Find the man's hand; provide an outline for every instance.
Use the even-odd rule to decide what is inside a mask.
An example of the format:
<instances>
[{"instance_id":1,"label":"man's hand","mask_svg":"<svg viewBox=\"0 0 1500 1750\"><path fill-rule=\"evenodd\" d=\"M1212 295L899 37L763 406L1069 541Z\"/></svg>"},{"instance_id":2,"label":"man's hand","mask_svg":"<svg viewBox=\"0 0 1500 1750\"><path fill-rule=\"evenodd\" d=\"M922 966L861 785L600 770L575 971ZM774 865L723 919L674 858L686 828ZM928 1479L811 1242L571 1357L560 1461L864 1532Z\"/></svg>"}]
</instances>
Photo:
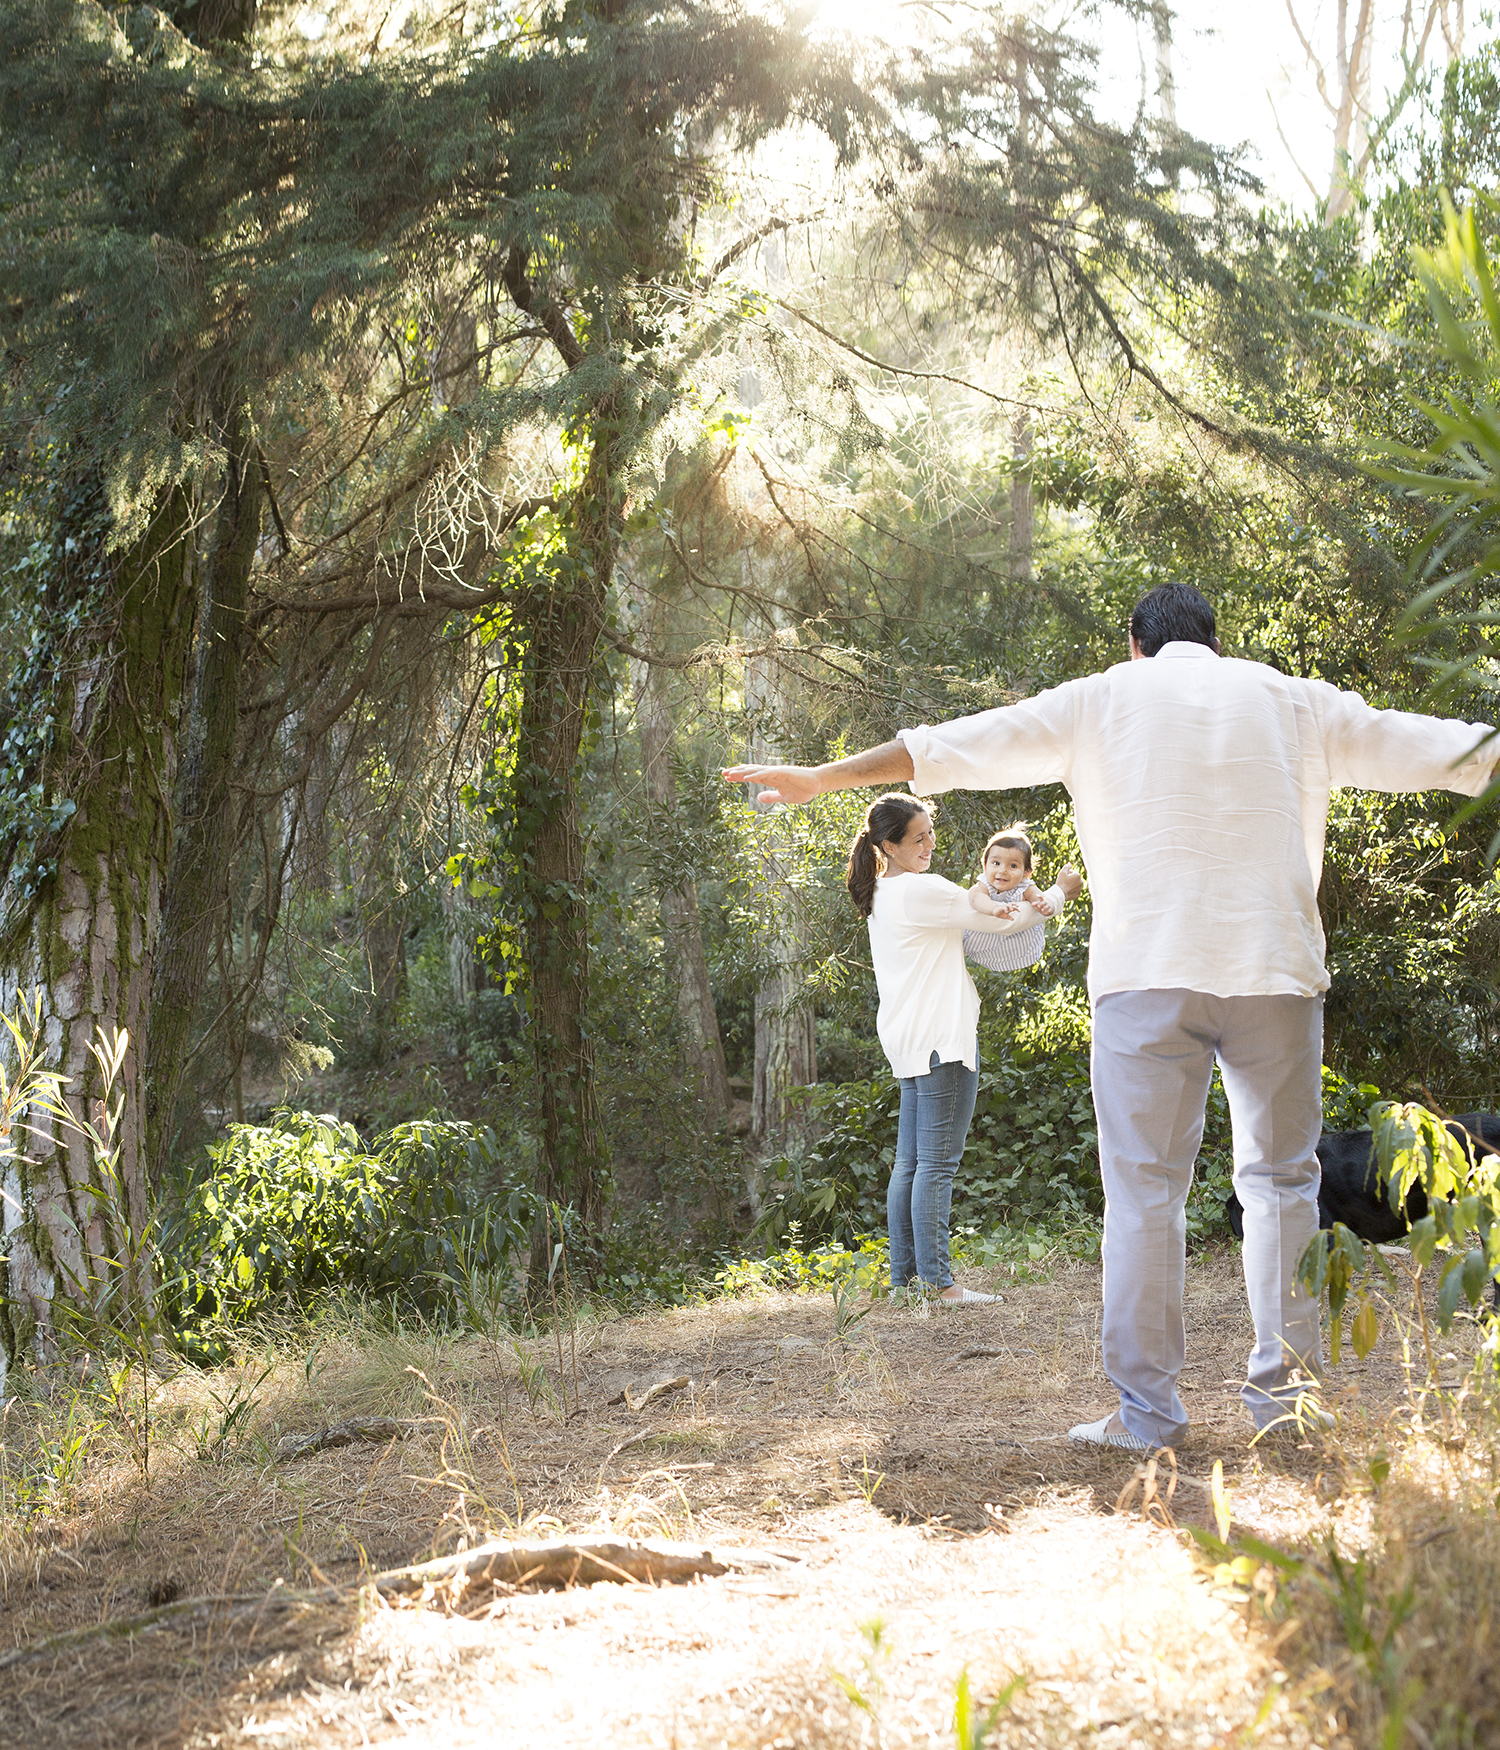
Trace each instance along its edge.
<instances>
[{"instance_id":1,"label":"man's hand","mask_svg":"<svg viewBox=\"0 0 1500 1750\"><path fill-rule=\"evenodd\" d=\"M763 805L804 804L823 792L819 777L820 768L785 766L741 765L722 770L724 779L729 782L757 782L768 786L759 792L756 799Z\"/></svg>"},{"instance_id":2,"label":"man's hand","mask_svg":"<svg viewBox=\"0 0 1500 1750\"><path fill-rule=\"evenodd\" d=\"M914 764L903 743L896 740L856 755L816 767L744 765L723 769L722 775L727 782L757 782L765 785L756 798L762 805L803 804L822 794L868 786L884 785L910 780L914 775Z\"/></svg>"},{"instance_id":3,"label":"man's hand","mask_svg":"<svg viewBox=\"0 0 1500 1750\"><path fill-rule=\"evenodd\" d=\"M1082 878L1074 868L1065 865L1059 872L1056 885L1060 888L1069 903L1074 902L1082 890Z\"/></svg>"}]
</instances>

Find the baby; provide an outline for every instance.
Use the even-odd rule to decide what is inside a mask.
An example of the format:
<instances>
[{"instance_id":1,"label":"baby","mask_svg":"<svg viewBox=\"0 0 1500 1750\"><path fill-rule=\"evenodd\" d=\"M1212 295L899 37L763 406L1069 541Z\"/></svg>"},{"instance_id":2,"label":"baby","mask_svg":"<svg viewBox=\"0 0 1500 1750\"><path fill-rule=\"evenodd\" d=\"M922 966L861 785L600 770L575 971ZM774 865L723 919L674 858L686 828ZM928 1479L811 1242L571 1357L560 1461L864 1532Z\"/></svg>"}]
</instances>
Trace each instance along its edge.
<instances>
[{"instance_id":1,"label":"baby","mask_svg":"<svg viewBox=\"0 0 1500 1750\"><path fill-rule=\"evenodd\" d=\"M1081 879L1070 866L1063 866L1055 886L1044 895L1032 879L1032 846L1019 823L993 835L984 848L981 879L969 890L970 905L977 911L994 916L1012 916L1021 902L1029 903L1043 919L1062 913L1066 899L1074 898L1081 890ZM1045 925L1040 923L1005 937L981 932L964 932L965 957L992 971L1018 971L1033 964L1042 957Z\"/></svg>"}]
</instances>

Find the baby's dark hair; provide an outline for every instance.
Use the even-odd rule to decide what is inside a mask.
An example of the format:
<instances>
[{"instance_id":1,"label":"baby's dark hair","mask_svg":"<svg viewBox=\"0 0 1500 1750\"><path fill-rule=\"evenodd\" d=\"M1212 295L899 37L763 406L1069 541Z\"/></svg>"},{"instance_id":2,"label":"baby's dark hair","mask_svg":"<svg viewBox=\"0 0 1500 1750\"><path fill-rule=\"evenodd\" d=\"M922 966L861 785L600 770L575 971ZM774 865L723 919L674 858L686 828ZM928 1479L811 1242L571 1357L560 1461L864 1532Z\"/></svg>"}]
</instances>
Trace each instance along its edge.
<instances>
[{"instance_id":1,"label":"baby's dark hair","mask_svg":"<svg viewBox=\"0 0 1500 1750\"><path fill-rule=\"evenodd\" d=\"M1028 874L1032 871L1032 845L1023 822L1016 822L992 835L984 847L980 861L981 872L991 850L997 846L1022 852Z\"/></svg>"},{"instance_id":2,"label":"baby's dark hair","mask_svg":"<svg viewBox=\"0 0 1500 1750\"><path fill-rule=\"evenodd\" d=\"M867 811L864 823L851 844L846 872L846 885L857 908L867 918L871 914L880 858L879 847L886 842L902 844L912 821L918 814L932 815L934 811L931 802L902 793L887 793L877 798Z\"/></svg>"}]
</instances>

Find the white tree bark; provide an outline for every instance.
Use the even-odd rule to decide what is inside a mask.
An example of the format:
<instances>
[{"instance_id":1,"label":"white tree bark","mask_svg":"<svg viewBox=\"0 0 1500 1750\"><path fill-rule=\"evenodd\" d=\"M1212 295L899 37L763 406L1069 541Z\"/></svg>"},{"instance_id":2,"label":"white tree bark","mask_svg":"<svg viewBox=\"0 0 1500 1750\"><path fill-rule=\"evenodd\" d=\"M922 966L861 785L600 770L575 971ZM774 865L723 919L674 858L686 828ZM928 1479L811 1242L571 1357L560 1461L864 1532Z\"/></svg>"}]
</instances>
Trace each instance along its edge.
<instances>
[{"instance_id":1,"label":"white tree bark","mask_svg":"<svg viewBox=\"0 0 1500 1750\"><path fill-rule=\"evenodd\" d=\"M1178 125L1172 55L1172 13L1168 0L1152 0L1152 17L1155 48L1159 120L1164 134L1169 140L1178 133Z\"/></svg>"},{"instance_id":2,"label":"white tree bark","mask_svg":"<svg viewBox=\"0 0 1500 1750\"><path fill-rule=\"evenodd\" d=\"M1359 0L1351 37L1349 29L1349 0L1337 0L1336 68L1338 103L1334 115L1333 161L1325 210L1330 223L1352 210L1362 189L1367 158L1370 116L1371 68L1375 44L1374 0Z\"/></svg>"},{"instance_id":3,"label":"white tree bark","mask_svg":"<svg viewBox=\"0 0 1500 1750\"><path fill-rule=\"evenodd\" d=\"M1320 97L1333 122L1333 153L1324 206L1325 221L1332 224L1352 211L1362 194L1369 166L1380 143L1414 91L1435 31L1439 29L1450 60L1462 52L1465 28L1463 0L1403 0L1399 53L1404 77L1383 118L1377 123L1372 113L1373 66L1381 27L1373 0L1337 0L1332 70L1315 48L1310 30L1299 16L1295 0L1286 0L1288 14ZM1318 191L1305 170L1298 166L1314 195Z\"/></svg>"}]
</instances>

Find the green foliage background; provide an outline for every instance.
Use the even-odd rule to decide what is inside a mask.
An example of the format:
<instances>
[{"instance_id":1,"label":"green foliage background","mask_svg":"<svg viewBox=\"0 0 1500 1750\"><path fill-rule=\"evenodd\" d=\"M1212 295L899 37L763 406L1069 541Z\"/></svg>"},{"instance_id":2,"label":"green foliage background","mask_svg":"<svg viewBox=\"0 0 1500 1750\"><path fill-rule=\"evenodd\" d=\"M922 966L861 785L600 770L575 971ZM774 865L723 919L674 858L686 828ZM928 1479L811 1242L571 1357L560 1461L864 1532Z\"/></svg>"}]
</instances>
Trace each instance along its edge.
<instances>
[{"instance_id":1,"label":"green foliage background","mask_svg":"<svg viewBox=\"0 0 1500 1750\"><path fill-rule=\"evenodd\" d=\"M591 969L586 1029L615 1179L599 1277L625 1296L678 1298L737 1246L853 1242L881 1229L896 1098L878 1047L866 937L840 883L862 796L770 818L716 776L751 744L812 762L883 740L899 727L1001 704L1119 660L1133 600L1167 577L1198 583L1216 604L1225 651L1360 691L1376 706L1493 715L1497 348L1483 277L1500 195L1493 44L1425 83L1381 153L1362 212L1332 226L1271 210L1233 152L1098 122L1080 45L999 12L976 18L952 73L858 62L728 11L599 18L586 6L506 19L473 45L438 30L379 65L312 54L280 9L262 9L278 62L210 53L161 14L95 15L16 0L1 96L15 138L3 210L10 378L0 423L0 837L20 908L46 883L70 803L49 761L53 670L108 663L90 556L130 536L153 492L180 480L211 500L223 447L183 385L241 404L292 523L257 549L255 697L270 714L234 776L243 829L224 888L220 948L196 1018L201 1054L165 1204L176 1317L241 1317L332 1292L403 1294L436 1309L445 1272L512 1269L539 1165L524 927L530 914L520 706L539 602L577 580L564 512L596 421L629 452L600 515L619 542L573 790L585 838ZM1356 1125L1377 1091L1461 1110L1500 1107L1500 896L1488 858L1493 823L1444 796L1336 795L1320 899L1328 941L1328 1123ZM289 805L265 748L298 739L312 693L275 721L307 622L278 619L280 596L350 559L333 533L448 454L475 457L468 485L512 470L536 494L472 585L488 596L380 662L369 621L346 634L371 687L307 756L318 831L284 847L287 894L269 897ZM1025 976L983 980L982 1082L955 1224L1089 1224L1100 1204L1087 1068L1086 894ZM821 1071L801 1133L765 1161L767 1209L752 1237L739 1113L707 1113L688 1074L660 896L692 882L727 1066L742 1097L754 1072L754 998L795 928L797 989L814 1010ZM716 159L670 115L733 92L749 137L826 142L828 206L808 216L765 196L729 137ZM942 798L938 869L963 880L996 825L1029 820L1043 878L1079 852L1059 787ZM660 606L655 645L675 723L672 818L648 807L637 725L641 593ZM1216 1082L1189 1219L1196 1240L1221 1238L1230 1139ZM533 369L503 349L540 335L500 293L516 269L554 288L564 352ZM502 364L443 400L443 325L461 315ZM376 214L368 154L391 126L403 149ZM1010 551L1015 491L1028 482L1037 529L1023 566ZM652 129L613 127L640 88L660 90ZM399 492L401 528L375 556L394 565L419 515ZM281 1101L327 1106L334 1122L272 1117ZM378 978L371 941L384 928L394 975ZM156 302L113 302L149 273ZM341 456L303 501L292 482ZM404 409L383 436L370 407Z\"/></svg>"}]
</instances>

